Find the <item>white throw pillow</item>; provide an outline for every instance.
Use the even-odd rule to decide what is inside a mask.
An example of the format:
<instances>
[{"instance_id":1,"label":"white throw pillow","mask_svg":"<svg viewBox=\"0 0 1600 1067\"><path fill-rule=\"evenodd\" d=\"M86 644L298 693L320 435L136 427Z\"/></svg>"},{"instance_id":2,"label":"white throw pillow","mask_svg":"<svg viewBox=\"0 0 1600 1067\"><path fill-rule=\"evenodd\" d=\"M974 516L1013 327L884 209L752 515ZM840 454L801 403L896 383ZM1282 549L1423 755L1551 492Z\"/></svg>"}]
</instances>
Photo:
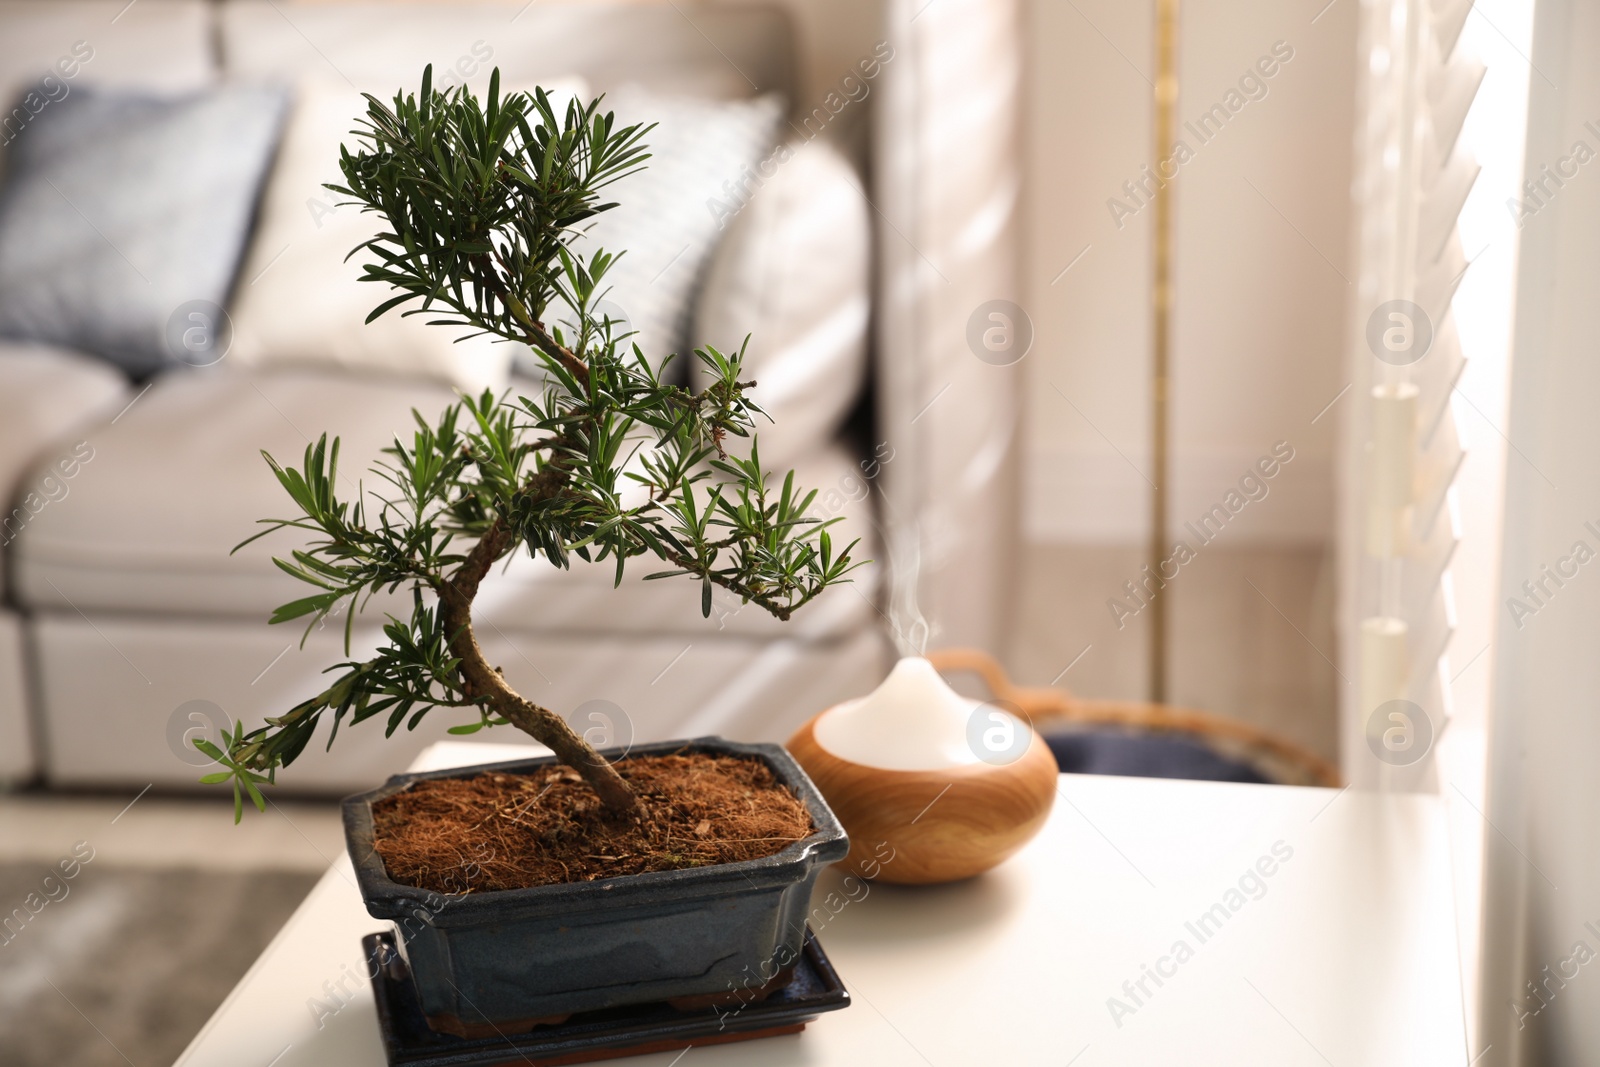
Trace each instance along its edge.
<instances>
[{"instance_id":1,"label":"white throw pillow","mask_svg":"<svg viewBox=\"0 0 1600 1067\"><path fill-rule=\"evenodd\" d=\"M853 167L832 145L817 141L780 151L764 169L771 171L730 225L714 256L696 310L694 343L734 352L749 334L744 377L758 382L749 394L774 420L756 419L763 465L783 469L831 439L856 401L865 378L869 319L871 237L868 205ZM691 386L698 391L708 385L712 377L696 357L691 366Z\"/></svg>"},{"instance_id":2,"label":"white throw pillow","mask_svg":"<svg viewBox=\"0 0 1600 1067\"><path fill-rule=\"evenodd\" d=\"M381 230L380 216L340 202L341 196L322 187L325 182L343 183L338 164L340 143L354 145L357 119L366 112L366 101L343 82L305 81L301 85L262 204L250 252L236 284L230 360L254 366L315 365L383 372L443 381L469 392L505 388L517 346L482 335L457 343L467 327L427 326L428 315L403 317L397 308L365 326L366 315L396 292L379 284L359 281L364 263L377 261L369 252L345 259L352 249ZM564 109L566 95L588 96L585 85L571 78L545 83ZM386 100L395 90L374 94Z\"/></svg>"},{"instance_id":3,"label":"white throw pillow","mask_svg":"<svg viewBox=\"0 0 1600 1067\"><path fill-rule=\"evenodd\" d=\"M738 194L733 191L773 153L782 123L783 103L773 94L732 101L661 95L634 85L607 94L601 109L614 109L618 124L656 124L643 138L651 155L643 169L605 188L602 198L618 205L596 216L573 248L586 257L597 248L624 253L605 276L607 295L597 310L623 322L652 365L659 368L669 354L678 355L666 372L668 381L686 382L696 293ZM560 304L547 314L554 323L571 322L571 311Z\"/></svg>"}]
</instances>

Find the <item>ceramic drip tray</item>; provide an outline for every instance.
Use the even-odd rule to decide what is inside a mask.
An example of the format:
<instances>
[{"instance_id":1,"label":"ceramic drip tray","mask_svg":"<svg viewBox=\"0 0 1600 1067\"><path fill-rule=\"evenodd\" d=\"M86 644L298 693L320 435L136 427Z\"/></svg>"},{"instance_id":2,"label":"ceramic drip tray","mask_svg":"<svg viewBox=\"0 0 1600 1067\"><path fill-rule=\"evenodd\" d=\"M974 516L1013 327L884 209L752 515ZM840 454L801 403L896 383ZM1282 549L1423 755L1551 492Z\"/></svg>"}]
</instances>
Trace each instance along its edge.
<instances>
[{"instance_id":1,"label":"ceramic drip tray","mask_svg":"<svg viewBox=\"0 0 1600 1067\"><path fill-rule=\"evenodd\" d=\"M373 979L378 1020L389 1067L488 1067L492 1065L550 1067L798 1032L821 1013L847 1007L850 997L813 934L809 930L789 983L757 1003L683 1011L661 1002L574 1014L563 1023L543 1026L524 1034L483 1038L461 1038L435 1032L427 1026L406 967L389 932L369 935L362 940L366 959L380 962Z\"/></svg>"}]
</instances>

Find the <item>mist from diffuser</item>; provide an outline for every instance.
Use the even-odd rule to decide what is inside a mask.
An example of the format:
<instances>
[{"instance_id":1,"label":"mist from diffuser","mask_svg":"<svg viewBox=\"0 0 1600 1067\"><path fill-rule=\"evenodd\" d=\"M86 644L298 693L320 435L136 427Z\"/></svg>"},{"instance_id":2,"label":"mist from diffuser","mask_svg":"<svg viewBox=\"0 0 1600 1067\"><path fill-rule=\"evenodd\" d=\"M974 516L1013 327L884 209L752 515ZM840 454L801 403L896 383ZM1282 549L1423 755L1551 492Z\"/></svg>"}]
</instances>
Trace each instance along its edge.
<instances>
[{"instance_id":1,"label":"mist from diffuser","mask_svg":"<svg viewBox=\"0 0 1600 1067\"><path fill-rule=\"evenodd\" d=\"M865 766L891 770L926 771L982 763L969 740L973 717L981 707L987 721L1001 715L1019 735L1026 735L1029 727L1004 711L958 694L942 678L928 660L916 655L901 659L882 684L868 696L837 705L818 718L813 726L816 743L835 757Z\"/></svg>"}]
</instances>

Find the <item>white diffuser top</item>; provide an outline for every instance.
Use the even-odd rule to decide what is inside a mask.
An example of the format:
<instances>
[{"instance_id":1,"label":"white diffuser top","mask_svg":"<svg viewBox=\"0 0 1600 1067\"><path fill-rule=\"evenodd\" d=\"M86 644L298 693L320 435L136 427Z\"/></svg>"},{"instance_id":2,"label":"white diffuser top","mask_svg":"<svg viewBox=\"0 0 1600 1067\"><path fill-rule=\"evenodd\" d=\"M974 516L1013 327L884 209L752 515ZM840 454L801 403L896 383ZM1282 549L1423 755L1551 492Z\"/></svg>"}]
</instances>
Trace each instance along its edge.
<instances>
[{"instance_id":1,"label":"white diffuser top","mask_svg":"<svg viewBox=\"0 0 1600 1067\"><path fill-rule=\"evenodd\" d=\"M892 770L938 770L981 762L968 737L975 710L984 703L962 696L947 685L926 658L908 656L900 660L882 684L868 696L837 705L817 718L812 730L816 743L834 756L861 765Z\"/></svg>"}]
</instances>

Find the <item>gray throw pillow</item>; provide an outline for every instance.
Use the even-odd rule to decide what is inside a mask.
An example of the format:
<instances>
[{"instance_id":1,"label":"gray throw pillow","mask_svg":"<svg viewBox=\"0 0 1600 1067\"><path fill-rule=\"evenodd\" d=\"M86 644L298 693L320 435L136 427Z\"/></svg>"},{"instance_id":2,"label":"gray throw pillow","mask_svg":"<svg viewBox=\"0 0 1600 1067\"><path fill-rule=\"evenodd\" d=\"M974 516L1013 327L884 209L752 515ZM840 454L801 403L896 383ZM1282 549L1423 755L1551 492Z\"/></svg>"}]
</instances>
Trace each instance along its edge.
<instances>
[{"instance_id":1,"label":"gray throw pillow","mask_svg":"<svg viewBox=\"0 0 1600 1067\"><path fill-rule=\"evenodd\" d=\"M668 377L679 384L687 380L687 357L698 340L689 336L694 301L721 233L760 182L759 167L775 151L783 115L783 102L775 95L733 101L661 96L632 86L608 94L601 108L616 111L618 125L656 122L658 126L644 136L651 155L644 169L604 189L602 200L620 205L597 216L575 248L587 257L597 247L627 253L609 270L605 282L611 291L599 311L625 321L638 335L635 339L654 366L676 351ZM572 314L564 308L552 308L547 316L559 325Z\"/></svg>"},{"instance_id":2,"label":"gray throw pillow","mask_svg":"<svg viewBox=\"0 0 1600 1067\"><path fill-rule=\"evenodd\" d=\"M5 185L0 188L0 336L73 347L109 359L137 377L178 361L202 363L216 360L217 312L225 304L248 236L257 195L272 158L288 99L280 89L236 86L176 96L80 88L36 116L9 147Z\"/></svg>"}]
</instances>

